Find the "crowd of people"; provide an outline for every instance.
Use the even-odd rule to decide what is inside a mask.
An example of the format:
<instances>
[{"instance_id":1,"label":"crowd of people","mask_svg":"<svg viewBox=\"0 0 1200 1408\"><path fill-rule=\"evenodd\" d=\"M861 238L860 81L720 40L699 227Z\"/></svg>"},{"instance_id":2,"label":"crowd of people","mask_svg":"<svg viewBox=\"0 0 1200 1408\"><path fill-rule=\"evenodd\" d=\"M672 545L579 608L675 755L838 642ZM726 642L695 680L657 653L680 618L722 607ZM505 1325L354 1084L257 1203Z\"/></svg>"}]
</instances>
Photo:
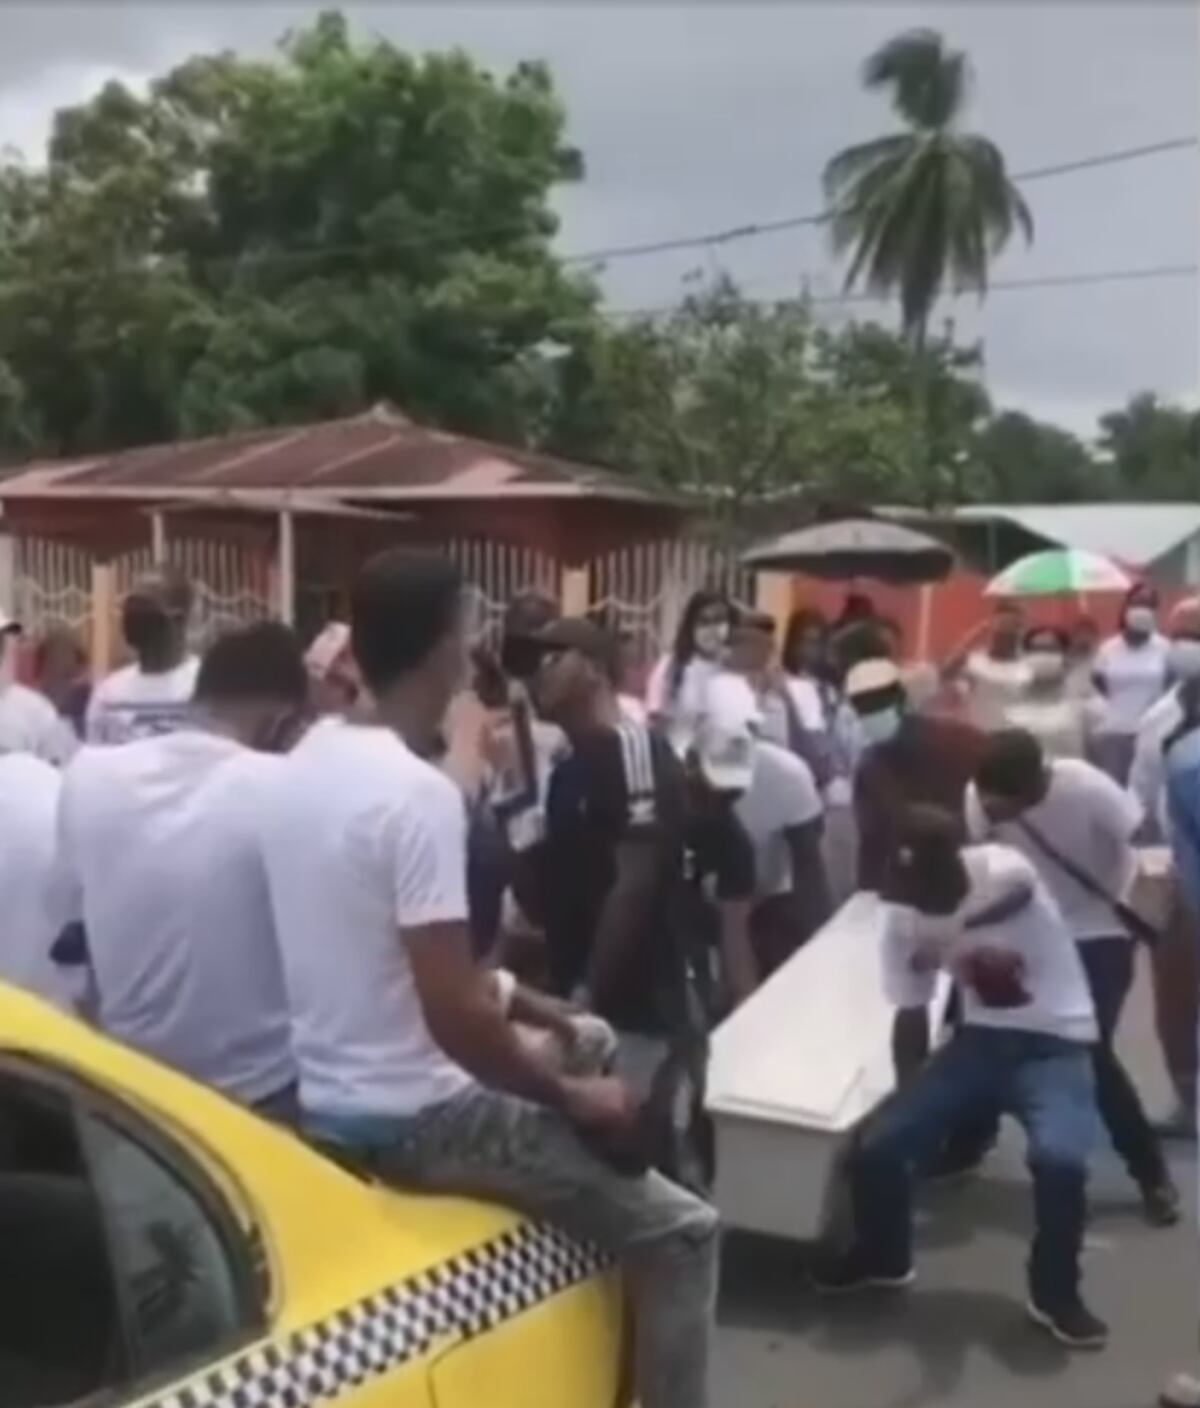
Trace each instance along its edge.
<instances>
[{"instance_id":1,"label":"crowd of people","mask_svg":"<svg viewBox=\"0 0 1200 1408\"><path fill-rule=\"evenodd\" d=\"M853 593L839 622L799 611L776 648L776 622L711 590L691 597L672 646L642 683L634 651L611 620L561 617L555 601L524 593L509 603L494 647L469 645L460 575L443 557L395 549L366 562L352 588L349 623L330 623L307 648L279 622L238 627L191 654L189 583L167 567L136 583L121 608L130 663L95 682L69 635L37 643L33 685L18 683L19 624L0 617L0 977L73 1009L108 1032L397 1185L486 1197L560 1224L622 1259L634 1309L642 1408L704 1408L717 1276L717 1216L705 1197L714 1155L702 1108L708 1032L811 938L856 888L878 891L886 917L883 982L896 1008L897 1092L857 1135L847 1163L854 1234L813 1270L826 1292L906 1285L913 1277L911 1179L970 1171L987 1157L1005 1113L1027 1132L1036 1228L1029 1270L1029 1314L1067 1346L1098 1348L1107 1333L1080 1293L1087 1168L1097 1129L1106 1129L1155 1227L1179 1220L1162 1135L1195 1133L1195 932L1200 900L1200 600L1177 605L1160 636L1152 593L1135 590L1113 640L1026 626L1011 605L996 611L985 647L960 653L938 673L906 671L896 628ZM1161 1039L1180 1102L1163 1131L1151 1122L1113 1044L1141 939L1152 940ZM1170 841L1180 884L1168 931L1160 935L1131 905L1140 840ZM940 972L952 980L946 1035L929 1018Z\"/></svg>"}]
</instances>

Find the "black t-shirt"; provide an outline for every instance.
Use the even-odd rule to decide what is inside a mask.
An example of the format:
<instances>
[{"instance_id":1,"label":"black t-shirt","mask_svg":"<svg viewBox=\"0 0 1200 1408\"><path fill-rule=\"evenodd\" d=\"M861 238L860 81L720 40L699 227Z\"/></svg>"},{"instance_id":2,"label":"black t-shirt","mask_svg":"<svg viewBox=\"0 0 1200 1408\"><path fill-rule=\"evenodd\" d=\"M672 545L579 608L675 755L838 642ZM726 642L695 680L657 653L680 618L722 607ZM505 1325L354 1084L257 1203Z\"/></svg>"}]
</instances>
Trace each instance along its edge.
<instances>
[{"instance_id":1,"label":"black t-shirt","mask_svg":"<svg viewBox=\"0 0 1200 1408\"><path fill-rule=\"evenodd\" d=\"M615 878L615 856L618 845L630 843L654 848L655 884L630 951L629 971L617 997L600 1013L621 1029L654 1034L668 1030L681 1011L689 961L713 934L714 917L698 899L710 880L717 900L751 899L755 886L753 846L730 806L701 817L689 816L686 781L681 765L665 739L643 725L628 721L580 741L552 774L547 802L547 842L544 853L543 888L551 968L556 989L568 994L584 977L602 907Z\"/></svg>"},{"instance_id":2,"label":"black t-shirt","mask_svg":"<svg viewBox=\"0 0 1200 1408\"><path fill-rule=\"evenodd\" d=\"M664 1023L664 1003L683 981L683 968L669 919L670 897L684 875L685 785L681 767L667 743L644 725L625 721L578 741L552 772L547 800L543 879L547 938L553 983L558 991L569 994L584 978L602 907L616 877L616 849L625 842L654 848L655 881L646 914L638 919L638 939L631 947L630 970L618 996L601 1013L621 1029L658 1032Z\"/></svg>"}]
</instances>

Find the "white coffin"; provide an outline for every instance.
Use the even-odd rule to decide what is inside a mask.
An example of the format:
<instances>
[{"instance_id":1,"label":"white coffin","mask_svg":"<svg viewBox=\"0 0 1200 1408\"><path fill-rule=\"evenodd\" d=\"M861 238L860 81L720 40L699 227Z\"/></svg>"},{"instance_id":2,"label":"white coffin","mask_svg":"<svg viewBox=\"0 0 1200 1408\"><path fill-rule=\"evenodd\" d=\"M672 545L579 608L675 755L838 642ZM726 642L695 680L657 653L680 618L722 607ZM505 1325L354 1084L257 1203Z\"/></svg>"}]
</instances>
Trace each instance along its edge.
<instances>
[{"instance_id":1,"label":"white coffin","mask_svg":"<svg viewBox=\"0 0 1200 1408\"><path fill-rule=\"evenodd\" d=\"M805 946L713 1034L706 1102L716 1130L717 1178L714 1198L727 1226L800 1240L817 1239L833 1206L839 1161L849 1134L894 1087L891 1047L894 1009L883 994L881 975L882 911L875 895L857 894Z\"/></svg>"}]
</instances>

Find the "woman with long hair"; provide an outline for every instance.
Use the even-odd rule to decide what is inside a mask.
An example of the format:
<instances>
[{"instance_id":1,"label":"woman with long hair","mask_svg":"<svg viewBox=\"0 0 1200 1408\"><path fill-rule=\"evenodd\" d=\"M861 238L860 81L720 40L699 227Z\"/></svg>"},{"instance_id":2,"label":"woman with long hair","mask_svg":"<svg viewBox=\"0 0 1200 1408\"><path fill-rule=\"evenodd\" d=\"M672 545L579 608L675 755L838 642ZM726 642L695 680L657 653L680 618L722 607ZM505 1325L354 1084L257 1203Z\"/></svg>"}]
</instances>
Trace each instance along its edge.
<instances>
[{"instance_id":1,"label":"woman with long hair","mask_svg":"<svg viewBox=\"0 0 1200 1408\"><path fill-rule=\"evenodd\" d=\"M646 702L650 717L659 722L676 752L682 756L693 741L698 723L705 711L705 700L709 685L723 667L734 616L732 603L724 592L713 589L703 589L694 593L685 606L671 651L660 659L647 683Z\"/></svg>"}]
</instances>

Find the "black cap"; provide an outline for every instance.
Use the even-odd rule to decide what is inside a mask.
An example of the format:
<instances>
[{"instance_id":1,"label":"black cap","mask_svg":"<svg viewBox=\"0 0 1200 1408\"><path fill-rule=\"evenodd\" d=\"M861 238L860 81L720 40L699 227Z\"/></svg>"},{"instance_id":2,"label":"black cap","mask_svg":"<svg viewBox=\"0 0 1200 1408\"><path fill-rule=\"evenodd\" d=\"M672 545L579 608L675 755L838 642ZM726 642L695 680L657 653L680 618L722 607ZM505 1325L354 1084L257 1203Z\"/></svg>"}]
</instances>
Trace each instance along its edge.
<instances>
[{"instance_id":1,"label":"black cap","mask_svg":"<svg viewBox=\"0 0 1200 1408\"><path fill-rule=\"evenodd\" d=\"M536 639L544 629L558 618L560 613L558 604L550 597L536 592L529 591L516 594L509 603L503 619L503 634L508 639Z\"/></svg>"},{"instance_id":2,"label":"black cap","mask_svg":"<svg viewBox=\"0 0 1200 1408\"><path fill-rule=\"evenodd\" d=\"M576 651L611 672L617 657L619 642L613 634L583 617L565 617L552 622L537 634L536 641L546 652L563 651Z\"/></svg>"}]
</instances>

